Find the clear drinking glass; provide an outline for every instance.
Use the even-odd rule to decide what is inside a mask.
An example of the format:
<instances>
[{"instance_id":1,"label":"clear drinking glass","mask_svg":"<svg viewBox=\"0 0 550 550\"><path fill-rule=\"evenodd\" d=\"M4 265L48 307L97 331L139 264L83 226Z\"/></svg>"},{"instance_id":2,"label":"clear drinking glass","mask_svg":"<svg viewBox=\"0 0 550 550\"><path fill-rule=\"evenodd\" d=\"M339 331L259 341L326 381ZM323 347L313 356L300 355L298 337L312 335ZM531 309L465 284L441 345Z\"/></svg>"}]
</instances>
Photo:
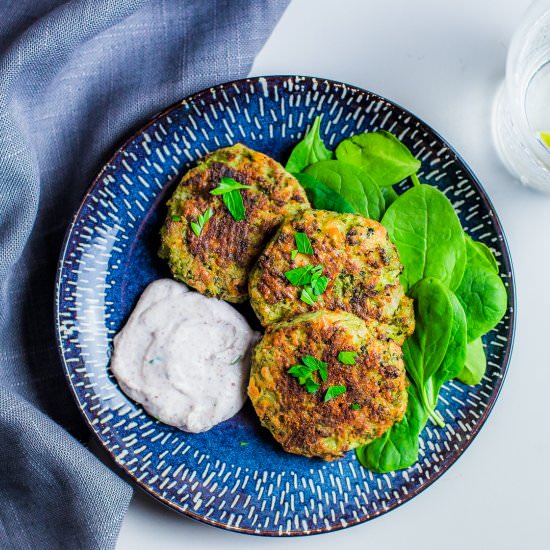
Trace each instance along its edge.
<instances>
[{"instance_id":1,"label":"clear drinking glass","mask_svg":"<svg viewBox=\"0 0 550 550\"><path fill-rule=\"evenodd\" d=\"M506 168L524 184L550 193L550 0L537 0L531 5L521 22L513 37L507 57L506 76L496 95L493 110L493 136L496 148Z\"/></svg>"}]
</instances>

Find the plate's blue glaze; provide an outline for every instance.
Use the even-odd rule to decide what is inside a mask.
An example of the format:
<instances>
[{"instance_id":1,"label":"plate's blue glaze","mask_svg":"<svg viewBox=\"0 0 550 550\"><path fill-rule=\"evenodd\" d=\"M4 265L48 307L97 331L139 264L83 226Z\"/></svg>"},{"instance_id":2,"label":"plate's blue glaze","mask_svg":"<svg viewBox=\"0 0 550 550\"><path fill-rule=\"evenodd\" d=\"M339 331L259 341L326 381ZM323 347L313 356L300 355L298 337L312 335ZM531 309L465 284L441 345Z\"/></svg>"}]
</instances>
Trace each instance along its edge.
<instances>
[{"instance_id":1,"label":"plate's blue glaze","mask_svg":"<svg viewBox=\"0 0 550 550\"><path fill-rule=\"evenodd\" d=\"M58 274L57 325L60 349L71 388L90 426L114 459L137 483L171 507L207 523L243 532L271 535L297 535L334 530L371 519L410 499L434 480L457 459L481 427L496 398L506 371L513 339L514 299L510 258L496 214L473 175L450 147L421 121L390 102L368 92L339 83L305 77L269 77L241 81L212 88L187 99L161 114L117 151L90 188L68 232ZM122 327L142 290L152 281L170 274L156 254L166 202L177 180L201 155L238 141L282 161L316 115L323 113L323 133L333 149L341 139L355 133L383 128L399 136L422 162L421 178L442 189L452 201L468 233L489 245L496 253L509 294L510 309L502 323L484 339L489 360L487 373L480 385L471 388L452 382L443 389L439 408L447 424L443 430L429 425L422 435L420 462L406 471L377 476L363 469L351 451L344 459L330 463L285 454L259 424L249 404L233 418L203 434L191 435L157 422L123 394L108 370L112 338Z\"/></svg>"}]
</instances>

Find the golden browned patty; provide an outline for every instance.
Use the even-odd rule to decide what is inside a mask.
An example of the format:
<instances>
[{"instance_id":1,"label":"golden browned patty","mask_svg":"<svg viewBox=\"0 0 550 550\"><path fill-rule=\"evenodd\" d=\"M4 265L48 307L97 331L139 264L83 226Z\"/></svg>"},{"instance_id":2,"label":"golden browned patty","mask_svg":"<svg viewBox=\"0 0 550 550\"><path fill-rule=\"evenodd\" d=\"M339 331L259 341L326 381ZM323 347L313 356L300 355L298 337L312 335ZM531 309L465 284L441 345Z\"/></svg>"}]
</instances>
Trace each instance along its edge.
<instances>
[{"instance_id":1,"label":"golden browned patty","mask_svg":"<svg viewBox=\"0 0 550 550\"><path fill-rule=\"evenodd\" d=\"M414 315L411 301L405 294L399 279L402 268L396 248L391 242L384 227L376 221L352 214L341 214L319 210L307 210L284 223L262 253L250 275L249 290L252 307L264 326L287 319L299 314L320 309L341 310L352 313L363 319L376 322L382 332L400 344L414 331ZM293 285L285 276L285 272L308 264L321 265L324 269L323 273L329 280L327 288L312 306L300 299L302 287ZM292 250L296 248L295 235L298 231L306 233L313 247L314 255L299 254L292 260Z\"/></svg>"},{"instance_id":2,"label":"golden browned patty","mask_svg":"<svg viewBox=\"0 0 550 550\"><path fill-rule=\"evenodd\" d=\"M361 319L349 313L322 310L297 317L291 321L268 326L265 334L253 351L251 372L248 393L262 425L267 428L287 452L330 460L338 458L347 451L370 442L381 435L404 416L407 405L406 379L401 349L395 342L382 338ZM313 381L321 386L310 394L299 379L288 372L295 365L299 364L307 355L327 363L327 379L323 383L318 370L312 374ZM338 358L340 351L353 351L357 353L354 365L345 365ZM331 386L344 386L347 391L325 402L325 395Z\"/></svg>"},{"instance_id":3,"label":"golden browned patty","mask_svg":"<svg viewBox=\"0 0 550 550\"><path fill-rule=\"evenodd\" d=\"M205 295L212 296L232 302L241 302L247 299L247 283L249 271L269 239L285 217L294 215L309 206L306 194L295 178L285 171L281 165L266 155L252 150L240 144L211 153L184 176L168 203L168 214L161 232L162 245L158 255L167 260L174 277L183 281ZM231 178L238 182L253 187L241 190L246 213L245 220L235 221L220 197L211 195L210 191L217 187L223 177ZM198 237L191 229L190 223L195 222L208 208L212 208L213 214Z\"/></svg>"}]
</instances>

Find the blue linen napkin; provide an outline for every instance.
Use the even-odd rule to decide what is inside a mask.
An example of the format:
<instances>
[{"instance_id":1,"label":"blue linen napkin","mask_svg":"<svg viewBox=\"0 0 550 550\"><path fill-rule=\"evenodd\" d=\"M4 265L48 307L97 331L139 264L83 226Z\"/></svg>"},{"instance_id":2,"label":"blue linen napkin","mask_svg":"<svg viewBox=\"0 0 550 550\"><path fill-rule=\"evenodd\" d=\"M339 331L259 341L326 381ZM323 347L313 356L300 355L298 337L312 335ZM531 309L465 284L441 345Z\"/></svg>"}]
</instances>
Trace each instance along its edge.
<instances>
[{"instance_id":1,"label":"blue linen napkin","mask_svg":"<svg viewBox=\"0 0 550 550\"><path fill-rule=\"evenodd\" d=\"M88 433L69 393L56 348L53 323L53 302L55 271L64 231L88 184L118 143L156 112L194 91L247 74L255 57L289 0L48 0L4 0L0 5L0 548L89 549L113 547L131 495L131 488L79 443Z\"/></svg>"}]
</instances>

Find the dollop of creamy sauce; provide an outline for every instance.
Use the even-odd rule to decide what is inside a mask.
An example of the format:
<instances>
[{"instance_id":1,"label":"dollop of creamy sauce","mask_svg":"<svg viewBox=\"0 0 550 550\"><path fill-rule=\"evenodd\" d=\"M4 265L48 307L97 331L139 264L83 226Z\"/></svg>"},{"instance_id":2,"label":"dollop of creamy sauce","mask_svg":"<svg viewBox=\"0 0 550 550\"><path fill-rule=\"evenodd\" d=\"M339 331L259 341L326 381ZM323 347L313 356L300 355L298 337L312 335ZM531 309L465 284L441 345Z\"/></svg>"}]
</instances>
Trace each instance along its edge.
<instances>
[{"instance_id":1,"label":"dollop of creamy sauce","mask_svg":"<svg viewBox=\"0 0 550 550\"><path fill-rule=\"evenodd\" d=\"M249 358L251 350L260 335L251 329L245 318L227 303L189 290L185 285L169 279L161 279L150 284L143 293L125 326L115 338L111 369L125 394L142 405L148 413L165 423L193 433L203 432L236 414L245 403L250 364Z\"/></svg>"}]
</instances>

